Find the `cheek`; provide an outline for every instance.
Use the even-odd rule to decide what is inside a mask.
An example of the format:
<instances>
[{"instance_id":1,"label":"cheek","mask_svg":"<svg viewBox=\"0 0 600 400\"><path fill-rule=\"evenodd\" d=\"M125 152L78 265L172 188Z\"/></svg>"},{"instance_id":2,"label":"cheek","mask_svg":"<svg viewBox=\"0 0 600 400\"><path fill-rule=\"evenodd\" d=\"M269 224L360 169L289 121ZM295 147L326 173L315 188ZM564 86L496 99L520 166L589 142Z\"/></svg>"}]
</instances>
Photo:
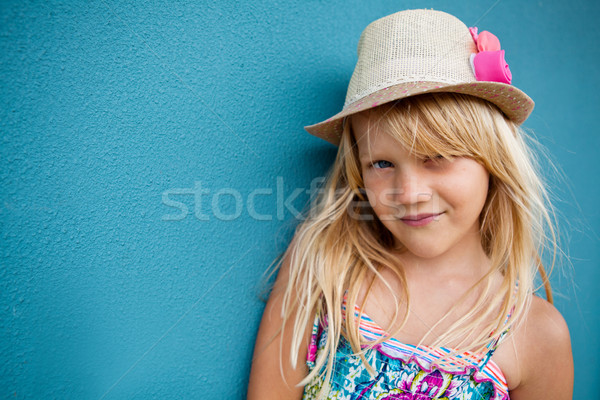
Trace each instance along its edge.
<instances>
[{"instance_id":1,"label":"cheek","mask_svg":"<svg viewBox=\"0 0 600 400\"><path fill-rule=\"evenodd\" d=\"M449 187L453 194L455 201L464 205L466 211L470 214L479 214L483 208L488 195L489 179L487 172L483 171L471 171L471 174L467 178L455 183L454 185Z\"/></svg>"},{"instance_id":2,"label":"cheek","mask_svg":"<svg viewBox=\"0 0 600 400\"><path fill-rule=\"evenodd\" d=\"M384 197L384 193L386 193L386 186L385 182L380 179L372 179L367 176L364 180L364 185L366 192L368 200L371 206L376 212L385 208L386 200Z\"/></svg>"},{"instance_id":3,"label":"cheek","mask_svg":"<svg viewBox=\"0 0 600 400\"><path fill-rule=\"evenodd\" d=\"M481 166L480 167L476 174L474 174L474 177L478 177L473 179L474 184L472 190L473 196L477 198L482 207L486 200L488 195L489 187L489 183L490 177L488 172Z\"/></svg>"},{"instance_id":4,"label":"cheek","mask_svg":"<svg viewBox=\"0 0 600 400\"><path fill-rule=\"evenodd\" d=\"M366 187L368 201L372 209L377 213L379 208L381 204L378 200L378 194L376 190L372 187Z\"/></svg>"},{"instance_id":5,"label":"cheek","mask_svg":"<svg viewBox=\"0 0 600 400\"><path fill-rule=\"evenodd\" d=\"M371 178L370 174L363 174L363 182L364 188L366 192L367 198L370 204L373 208L376 206L377 202L376 203L377 193L377 188L376 181L375 181Z\"/></svg>"}]
</instances>

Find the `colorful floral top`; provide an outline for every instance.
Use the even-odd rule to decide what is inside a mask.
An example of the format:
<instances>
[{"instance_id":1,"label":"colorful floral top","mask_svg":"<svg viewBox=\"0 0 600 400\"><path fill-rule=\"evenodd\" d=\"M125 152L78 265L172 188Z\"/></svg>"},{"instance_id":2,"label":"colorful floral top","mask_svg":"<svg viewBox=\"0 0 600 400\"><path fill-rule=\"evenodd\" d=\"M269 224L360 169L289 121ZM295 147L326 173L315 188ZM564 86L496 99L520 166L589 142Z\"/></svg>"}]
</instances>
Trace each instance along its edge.
<instances>
[{"instance_id":1,"label":"colorful floral top","mask_svg":"<svg viewBox=\"0 0 600 400\"><path fill-rule=\"evenodd\" d=\"M509 400L507 382L500 368L490 359L500 341L507 334L508 328L488 346L488 352L484 354L465 352L453 355L449 348L408 345L392 338L367 351L365 357L376 372L374 379L369 373L359 356L354 355L349 342L342 336L338 345L335 356L335 367L329 393L325 398L330 399L425 400L433 399L448 400L452 399L471 400ZM315 366L315 360L323 349L327 336L327 327L322 325L317 314L307 357L307 365L311 371ZM388 334L355 306L355 315L360 318L359 331L366 340L373 341ZM322 377L317 376L305 387L303 399L316 399L319 391L323 384Z\"/></svg>"}]
</instances>

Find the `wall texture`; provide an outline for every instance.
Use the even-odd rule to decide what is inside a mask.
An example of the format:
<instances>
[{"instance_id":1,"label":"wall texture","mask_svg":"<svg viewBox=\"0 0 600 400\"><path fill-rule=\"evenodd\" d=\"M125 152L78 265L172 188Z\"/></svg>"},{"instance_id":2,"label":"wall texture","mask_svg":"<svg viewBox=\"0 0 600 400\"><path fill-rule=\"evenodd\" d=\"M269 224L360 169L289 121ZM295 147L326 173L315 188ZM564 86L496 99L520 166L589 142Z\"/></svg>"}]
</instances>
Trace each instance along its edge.
<instances>
[{"instance_id":1,"label":"wall texture","mask_svg":"<svg viewBox=\"0 0 600 400\"><path fill-rule=\"evenodd\" d=\"M301 127L328 117L340 108L353 66L358 35L370 21L401 9L433 7L455 14L466 23L496 33L507 53L515 83L538 103L526 126L534 130L565 178L550 177L563 227L563 246L572 263L555 272L556 304L570 325L576 365L575 398L597 398L600 345L598 213L598 128L600 39L598 3L589 1L325 1L308 0L259 2L237 1L118 1L49 1L3 1L0 5L0 327L0 398L39 398L119 399L124 398L244 398L256 329L264 306L259 297L262 274L274 257L284 249L314 179L323 176L335 155L335 148L305 133Z\"/></svg>"}]
</instances>

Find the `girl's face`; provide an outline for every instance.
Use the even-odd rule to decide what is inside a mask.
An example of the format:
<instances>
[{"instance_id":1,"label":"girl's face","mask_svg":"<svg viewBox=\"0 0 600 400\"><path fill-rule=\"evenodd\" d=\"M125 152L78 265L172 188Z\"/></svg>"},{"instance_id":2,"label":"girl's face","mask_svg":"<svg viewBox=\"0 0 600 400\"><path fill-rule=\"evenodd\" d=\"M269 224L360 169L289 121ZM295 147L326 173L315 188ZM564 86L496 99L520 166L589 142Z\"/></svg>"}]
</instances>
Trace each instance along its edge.
<instances>
[{"instance_id":1,"label":"girl's face","mask_svg":"<svg viewBox=\"0 0 600 400\"><path fill-rule=\"evenodd\" d=\"M393 235L396 241L418 258L434 258L453 250L481 248L479 228L479 218L488 193L489 174L483 166L470 158L460 157L445 159L441 157L431 158L421 158L415 155L388 134L371 126L371 132L367 136L368 120L365 116L357 115L352 118L352 124L357 142L363 179L369 202L375 213L381 221Z\"/></svg>"}]
</instances>

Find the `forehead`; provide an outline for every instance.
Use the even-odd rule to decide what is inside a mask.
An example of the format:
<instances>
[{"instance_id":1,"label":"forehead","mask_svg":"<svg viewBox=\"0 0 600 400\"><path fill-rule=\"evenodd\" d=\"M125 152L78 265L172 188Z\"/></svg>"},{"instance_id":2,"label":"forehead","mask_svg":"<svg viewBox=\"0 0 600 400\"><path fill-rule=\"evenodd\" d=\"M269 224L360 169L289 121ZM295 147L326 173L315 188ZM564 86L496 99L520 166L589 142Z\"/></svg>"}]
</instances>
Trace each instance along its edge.
<instances>
[{"instance_id":1,"label":"forehead","mask_svg":"<svg viewBox=\"0 0 600 400\"><path fill-rule=\"evenodd\" d=\"M378 151L395 147L401 146L400 142L384 129L385 124L378 124L377 121L380 116L373 116L369 117L364 115L359 114L352 116L351 120L352 128L357 144L360 155L365 155L370 152Z\"/></svg>"}]
</instances>

